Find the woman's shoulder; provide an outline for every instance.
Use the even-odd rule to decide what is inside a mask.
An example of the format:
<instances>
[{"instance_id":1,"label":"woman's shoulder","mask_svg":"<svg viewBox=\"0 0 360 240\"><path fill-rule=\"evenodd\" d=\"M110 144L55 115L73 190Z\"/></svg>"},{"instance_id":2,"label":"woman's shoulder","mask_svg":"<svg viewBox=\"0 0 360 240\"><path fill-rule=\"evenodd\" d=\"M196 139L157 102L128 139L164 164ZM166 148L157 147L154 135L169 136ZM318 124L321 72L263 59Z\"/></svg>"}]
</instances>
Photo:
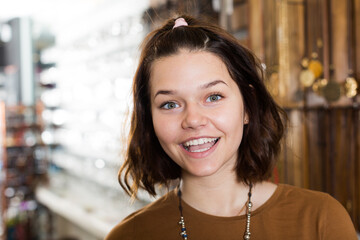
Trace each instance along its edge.
<instances>
[{"instance_id":1,"label":"woman's shoulder","mask_svg":"<svg viewBox=\"0 0 360 240\"><path fill-rule=\"evenodd\" d=\"M286 206L286 212L296 213L296 216L301 217L303 220L308 221L316 220L321 233L322 239L357 239L355 229L350 217L344 206L336 199L327 193L326 193L283 184L278 186L282 188L281 201L280 199L281 205Z\"/></svg>"},{"instance_id":2,"label":"woman's shoulder","mask_svg":"<svg viewBox=\"0 0 360 240\"><path fill-rule=\"evenodd\" d=\"M175 206L174 201L176 201L176 195L173 190L155 201L136 211L126 217L110 231L105 240L130 239L134 239L134 235L138 229L140 225L145 232L147 228L151 229L155 229L159 226L163 225L166 220L171 212L177 213L177 209L173 209L176 211L170 211Z\"/></svg>"},{"instance_id":3,"label":"woman's shoulder","mask_svg":"<svg viewBox=\"0 0 360 240\"><path fill-rule=\"evenodd\" d=\"M317 219L322 221L322 224L328 225L334 222L342 221L353 226L349 215L344 206L336 199L329 194L324 192L306 189L294 186L282 184L278 187L280 187L282 191L281 196L279 200L280 205L287 206L288 212L296 212L305 218L307 217L312 218L316 217Z\"/></svg>"},{"instance_id":4,"label":"woman's shoulder","mask_svg":"<svg viewBox=\"0 0 360 240\"><path fill-rule=\"evenodd\" d=\"M302 205L318 207L321 206L325 207L325 206L329 207L343 208L343 206L333 197L329 194L324 192L313 190L303 188L286 184L279 184L279 186L281 193L281 198L286 201L294 201L294 203L297 203Z\"/></svg>"},{"instance_id":5,"label":"woman's shoulder","mask_svg":"<svg viewBox=\"0 0 360 240\"><path fill-rule=\"evenodd\" d=\"M327 211L326 208L330 206L332 208L336 208L342 210L343 206L335 199L327 193L322 192L303 188L286 184L282 184L272 185L267 184L266 186L269 188L269 186L275 186L275 189L269 198L255 210L254 214L258 212L281 212L285 211L295 216L299 214L308 213L312 215L317 214L323 214Z\"/></svg>"},{"instance_id":6,"label":"woman's shoulder","mask_svg":"<svg viewBox=\"0 0 360 240\"><path fill-rule=\"evenodd\" d=\"M281 195L284 197L298 200L299 201L314 201L323 203L325 202L329 202L333 204L338 201L329 194L327 193L315 190L307 189L299 187L286 184L279 184L278 188L279 187L281 191Z\"/></svg>"}]
</instances>

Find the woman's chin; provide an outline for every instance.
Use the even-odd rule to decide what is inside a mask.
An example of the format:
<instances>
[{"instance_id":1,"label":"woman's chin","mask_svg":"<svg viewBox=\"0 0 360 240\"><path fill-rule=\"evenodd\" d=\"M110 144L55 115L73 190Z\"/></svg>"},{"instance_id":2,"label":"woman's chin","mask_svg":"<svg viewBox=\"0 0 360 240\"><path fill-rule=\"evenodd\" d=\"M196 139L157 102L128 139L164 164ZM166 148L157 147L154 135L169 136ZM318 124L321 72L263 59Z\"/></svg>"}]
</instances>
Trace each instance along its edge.
<instances>
[{"instance_id":1,"label":"woman's chin","mask_svg":"<svg viewBox=\"0 0 360 240\"><path fill-rule=\"evenodd\" d=\"M198 166L196 166L186 167L183 171L185 175L182 176L184 177L187 175L193 177L198 177L200 178L205 177L209 177L214 175L218 172L219 168L218 166L206 166L198 164Z\"/></svg>"}]
</instances>

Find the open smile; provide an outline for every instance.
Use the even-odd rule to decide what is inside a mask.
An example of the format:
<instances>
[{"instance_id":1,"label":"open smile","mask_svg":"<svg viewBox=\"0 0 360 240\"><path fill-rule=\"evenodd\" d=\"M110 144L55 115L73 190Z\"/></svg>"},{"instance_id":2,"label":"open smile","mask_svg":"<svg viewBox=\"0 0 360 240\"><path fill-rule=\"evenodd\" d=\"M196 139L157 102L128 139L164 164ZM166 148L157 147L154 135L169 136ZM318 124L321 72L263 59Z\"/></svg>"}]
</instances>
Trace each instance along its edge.
<instances>
[{"instance_id":1,"label":"open smile","mask_svg":"<svg viewBox=\"0 0 360 240\"><path fill-rule=\"evenodd\" d=\"M186 151L193 153L197 153L204 152L208 150L214 146L218 141L221 138L200 138L196 139L193 139L185 142L181 144Z\"/></svg>"}]
</instances>

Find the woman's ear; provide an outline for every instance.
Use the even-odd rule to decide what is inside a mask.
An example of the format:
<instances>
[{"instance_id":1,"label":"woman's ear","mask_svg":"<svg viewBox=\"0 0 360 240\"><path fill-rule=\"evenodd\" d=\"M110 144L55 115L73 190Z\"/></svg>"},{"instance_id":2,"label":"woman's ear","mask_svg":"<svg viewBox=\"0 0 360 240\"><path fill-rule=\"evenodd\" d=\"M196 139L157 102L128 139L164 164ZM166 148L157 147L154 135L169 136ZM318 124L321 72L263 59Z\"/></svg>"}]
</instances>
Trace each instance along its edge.
<instances>
[{"instance_id":1,"label":"woman's ear","mask_svg":"<svg viewBox=\"0 0 360 240\"><path fill-rule=\"evenodd\" d=\"M247 113L245 113L244 116L244 120L243 121L244 125L247 125L249 122L249 117Z\"/></svg>"}]
</instances>

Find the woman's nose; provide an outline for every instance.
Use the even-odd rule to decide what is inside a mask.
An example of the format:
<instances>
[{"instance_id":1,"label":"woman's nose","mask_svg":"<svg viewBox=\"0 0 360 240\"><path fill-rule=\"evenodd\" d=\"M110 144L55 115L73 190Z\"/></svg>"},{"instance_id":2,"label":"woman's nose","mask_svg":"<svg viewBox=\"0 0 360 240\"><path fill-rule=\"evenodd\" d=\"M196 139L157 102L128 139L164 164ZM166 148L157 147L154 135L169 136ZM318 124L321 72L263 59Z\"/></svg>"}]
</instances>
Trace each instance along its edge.
<instances>
[{"instance_id":1,"label":"woman's nose","mask_svg":"<svg viewBox=\"0 0 360 240\"><path fill-rule=\"evenodd\" d=\"M184 112L184 117L182 123L182 128L187 129L195 129L206 125L208 121L208 119L205 114L204 109L203 109L199 106L196 105L198 104L188 104L185 109Z\"/></svg>"}]
</instances>

